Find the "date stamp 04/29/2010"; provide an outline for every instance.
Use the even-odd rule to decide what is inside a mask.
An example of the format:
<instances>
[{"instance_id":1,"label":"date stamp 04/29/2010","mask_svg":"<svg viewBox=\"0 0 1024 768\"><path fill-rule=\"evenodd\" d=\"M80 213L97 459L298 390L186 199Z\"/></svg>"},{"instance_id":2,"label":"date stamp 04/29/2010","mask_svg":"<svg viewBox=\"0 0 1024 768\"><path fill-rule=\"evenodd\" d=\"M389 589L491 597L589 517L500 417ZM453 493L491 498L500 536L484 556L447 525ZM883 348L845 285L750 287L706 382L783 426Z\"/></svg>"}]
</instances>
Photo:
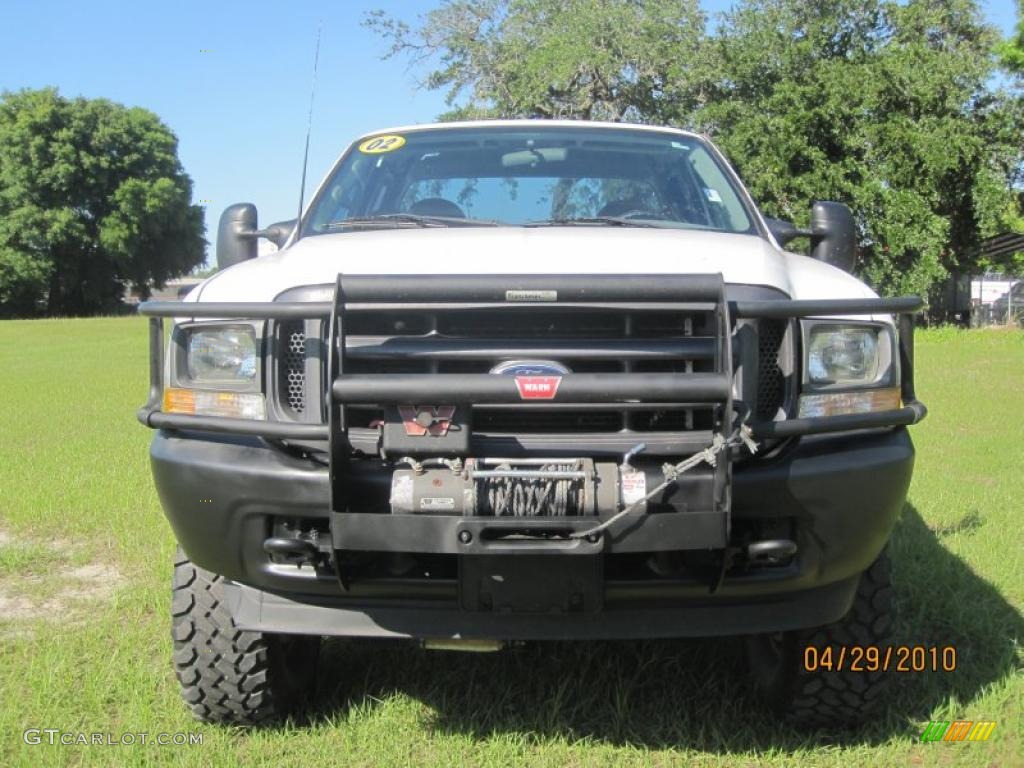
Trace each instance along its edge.
<instances>
[{"instance_id":1,"label":"date stamp 04/29/2010","mask_svg":"<svg viewBox=\"0 0 1024 768\"><path fill-rule=\"evenodd\" d=\"M810 673L821 671L836 672L873 672L882 671L905 672L954 672L957 667L957 652L954 646L897 645L889 646L865 645L828 645L820 647L808 644L803 651L803 670Z\"/></svg>"}]
</instances>

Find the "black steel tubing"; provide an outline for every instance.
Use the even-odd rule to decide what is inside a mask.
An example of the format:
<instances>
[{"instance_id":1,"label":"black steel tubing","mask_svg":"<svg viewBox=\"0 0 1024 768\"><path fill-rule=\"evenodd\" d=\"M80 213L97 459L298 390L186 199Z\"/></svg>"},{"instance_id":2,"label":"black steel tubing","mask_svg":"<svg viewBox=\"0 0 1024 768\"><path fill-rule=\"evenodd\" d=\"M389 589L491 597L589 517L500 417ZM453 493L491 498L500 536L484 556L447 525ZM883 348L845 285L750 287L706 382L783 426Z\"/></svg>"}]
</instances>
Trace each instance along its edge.
<instances>
[{"instance_id":1,"label":"black steel tubing","mask_svg":"<svg viewBox=\"0 0 1024 768\"><path fill-rule=\"evenodd\" d=\"M151 317L149 323L149 354L150 376L150 388L147 401L143 409L148 411L152 411L160 407L163 394L163 320L159 317Z\"/></svg>"},{"instance_id":2,"label":"black steel tubing","mask_svg":"<svg viewBox=\"0 0 1024 768\"><path fill-rule=\"evenodd\" d=\"M204 431L242 435L251 435L283 439L328 439L328 428L326 424L277 422L182 414L171 414L160 411L148 411L141 409L138 414L139 421L149 427L160 429L176 429Z\"/></svg>"},{"instance_id":3,"label":"black steel tubing","mask_svg":"<svg viewBox=\"0 0 1024 768\"><path fill-rule=\"evenodd\" d=\"M640 309L665 301L719 301L722 288L721 275L575 275L571 276L471 275L339 276L339 296L343 284L346 301L401 303L418 302L435 307L446 302L492 302L500 306L525 308L519 298L534 304L532 296L510 296L508 292L555 292L558 300L544 305L551 307L567 306L563 302L637 302ZM276 319L330 317L335 304L304 302L147 302L139 306L140 314L150 317L150 388L148 401L138 414L139 421L153 428L188 429L279 438L327 439L330 431L329 425L273 422L163 413L159 409L163 386L162 317L259 318ZM924 304L917 296L884 299L858 299L732 302L729 308L735 317L785 318L822 315L900 313L903 408L883 412L769 422L753 425L756 438L770 438L915 424L928 413L913 392L913 313ZM521 398L513 377L484 374L341 375L332 383L332 393L343 403L457 402L475 404L531 404ZM561 379L557 403L720 402L730 398L730 380L723 374L575 374ZM480 349L481 340L416 341L405 339L372 345L356 339L345 350L353 357L431 356L477 357L548 354L565 357L577 350L580 341L549 342L541 349L519 340L492 340L493 349ZM599 355L714 357L714 340L693 339L658 341L632 340L596 342Z\"/></svg>"},{"instance_id":4,"label":"black steel tubing","mask_svg":"<svg viewBox=\"0 0 1024 768\"><path fill-rule=\"evenodd\" d=\"M908 313L900 316L898 325L900 365L901 371L901 397L905 403L916 402L914 371L914 331L915 325L914 316Z\"/></svg>"},{"instance_id":5,"label":"black steel tubing","mask_svg":"<svg viewBox=\"0 0 1024 768\"><path fill-rule=\"evenodd\" d=\"M629 300L616 302L606 301L589 301L569 302L561 301L537 302L501 301L455 302L451 301L350 303L345 305L345 314L382 313L391 311L414 312L442 311L447 312L474 312L484 310L498 310L506 312L527 314L534 311L565 313L568 317L573 313L598 311L634 314L672 312L712 312L716 306L713 302L668 301L646 302Z\"/></svg>"},{"instance_id":6,"label":"black steel tubing","mask_svg":"<svg viewBox=\"0 0 1024 768\"><path fill-rule=\"evenodd\" d=\"M923 306L923 301L920 297L906 296L894 298L809 300L751 301L732 302L732 316L748 318L783 318L853 314L898 313L915 312Z\"/></svg>"},{"instance_id":7,"label":"black steel tubing","mask_svg":"<svg viewBox=\"0 0 1024 768\"><path fill-rule=\"evenodd\" d=\"M148 411L144 408L137 413L140 423L153 428L190 430L247 435L253 435L283 439L327 439L328 429L326 424L287 423L165 413L161 411ZM925 417L927 410L921 402L914 401L900 409L871 413L789 420L777 422L764 422L753 425L754 436L758 439L778 438L872 428L909 425L917 423ZM649 438L638 434L634 439Z\"/></svg>"},{"instance_id":8,"label":"black steel tubing","mask_svg":"<svg viewBox=\"0 0 1024 768\"><path fill-rule=\"evenodd\" d=\"M509 291L522 293L545 292L544 297L557 296L533 300L557 302L632 301L638 302L669 301L718 301L723 280L720 274L705 274L689 275L669 274L515 275L433 275L343 275L343 286L346 303L375 302L505 302L530 301L528 296L509 295Z\"/></svg>"},{"instance_id":9,"label":"black steel tubing","mask_svg":"<svg viewBox=\"0 0 1024 768\"><path fill-rule=\"evenodd\" d=\"M732 303L731 311L734 317L757 318L779 318L826 315L915 312L924 305L920 297L898 297L900 298L773 301L740 301ZM320 302L151 302L140 304L139 311L143 316L177 317L272 318L276 319L329 317L332 304ZM612 293L609 286L589 290L582 288L564 295L559 293L557 302L550 302L553 307L568 301L645 301L644 297L631 295L629 276L621 276L625 284L620 295L605 295ZM423 295L427 288L421 285L418 292L382 294L379 300L396 305L409 300L430 304L431 294ZM448 291L436 286L432 297L438 302L458 301L457 291ZM680 297L665 290L646 295L646 301L669 301ZM466 301L502 301L491 297L473 298L467 296ZM367 301L372 299L362 295L355 301ZM435 276L426 276L418 280L430 283L426 278ZM708 300L703 295L692 300ZM350 289L346 278L346 296ZM377 276L358 276L362 278L377 278ZM517 306L514 301L504 306Z\"/></svg>"},{"instance_id":10,"label":"black steel tubing","mask_svg":"<svg viewBox=\"0 0 1024 768\"><path fill-rule=\"evenodd\" d=\"M145 316L191 318L195 317L216 318L271 318L276 319L329 317L332 305L328 303L300 302L165 302L152 301L140 304L139 313Z\"/></svg>"},{"instance_id":11,"label":"black steel tubing","mask_svg":"<svg viewBox=\"0 0 1024 768\"><path fill-rule=\"evenodd\" d=\"M377 359L400 358L449 360L484 360L516 357L570 359L636 360L670 358L705 360L714 357L715 339L696 337L673 339L571 339L557 340L535 339L400 337L369 337L349 336L346 340L346 357L354 359Z\"/></svg>"},{"instance_id":12,"label":"black steel tubing","mask_svg":"<svg viewBox=\"0 0 1024 768\"><path fill-rule=\"evenodd\" d=\"M348 375L342 374L333 382L332 393L341 404L366 403L513 403L524 402L513 376L482 374L438 374ZM729 398L731 382L724 374L703 373L689 374L640 373L636 374L575 374L562 377L556 396L563 401L582 402L663 401L724 402Z\"/></svg>"},{"instance_id":13,"label":"black steel tubing","mask_svg":"<svg viewBox=\"0 0 1024 768\"><path fill-rule=\"evenodd\" d=\"M755 439L768 439L876 428L911 425L919 422L925 417L927 410L922 403L914 401L901 408L884 411L809 418L799 418L782 421L756 423L751 426Z\"/></svg>"}]
</instances>

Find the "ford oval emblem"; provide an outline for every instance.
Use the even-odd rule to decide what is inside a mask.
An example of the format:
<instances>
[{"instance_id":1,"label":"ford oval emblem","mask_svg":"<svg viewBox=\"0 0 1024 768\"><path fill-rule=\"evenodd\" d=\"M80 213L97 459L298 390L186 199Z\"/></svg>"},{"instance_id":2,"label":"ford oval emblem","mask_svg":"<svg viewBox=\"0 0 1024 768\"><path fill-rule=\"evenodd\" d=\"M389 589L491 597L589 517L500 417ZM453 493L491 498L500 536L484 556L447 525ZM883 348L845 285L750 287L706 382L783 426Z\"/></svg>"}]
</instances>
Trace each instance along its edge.
<instances>
[{"instance_id":1,"label":"ford oval emblem","mask_svg":"<svg viewBox=\"0 0 1024 768\"><path fill-rule=\"evenodd\" d=\"M514 360L503 362L491 369L489 373L514 376L559 376L571 373L571 370L559 362L546 360Z\"/></svg>"}]
</instances>

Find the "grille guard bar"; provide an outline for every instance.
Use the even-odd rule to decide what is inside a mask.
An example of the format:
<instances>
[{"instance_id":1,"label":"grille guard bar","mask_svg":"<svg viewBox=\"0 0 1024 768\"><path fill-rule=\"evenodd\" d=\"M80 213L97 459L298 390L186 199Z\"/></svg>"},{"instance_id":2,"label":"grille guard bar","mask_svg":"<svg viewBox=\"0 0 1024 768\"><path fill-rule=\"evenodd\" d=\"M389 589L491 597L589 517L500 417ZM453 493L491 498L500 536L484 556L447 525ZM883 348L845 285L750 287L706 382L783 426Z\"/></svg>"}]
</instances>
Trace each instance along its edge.
<instances>
[{"instance_id":1,"label":"grille guard bar","mask_svg":"<svg viewBox=\"0 0 1024 768\"><path fill-rule=\"evenodd\" d=\"M565 378L560 391L582 401L646 398L706 403L727 401L731 410L731 318L788 318L866 314L896 314L898 318L902 408L878 412L750 423L755 439L766 439L916 424L924 418L928 410L915 396L913 343L914 315L924 304L919 297L819 300L725 301L721 275L627 275L523 276L519 275L419 276L338 275L333 302L144 302L138 313L150 318L149 339L150 388L146 404L136 413L139 421L150 428L192 430L260 436L274 439L329 440L344 428L342 399L352 402L425 400L457 390L458 395L471 401L498 403L520 402L511 377L480 375L454 376L439 374L381 376L345 374L343 365L345 348L342 320L347 313L373 308L422 306L439 307L546 309L568 307L591 308L631 302L659 309L718 309L720 322L719 344L714 351L716 374L579 374ZM328 424L293 423L165 413L161 409L164 384L164 325L165 317L252 319L330 319ZM521 302L508 299L514 294L557 290L558 301Z\"/></svg>"}]
</instances>

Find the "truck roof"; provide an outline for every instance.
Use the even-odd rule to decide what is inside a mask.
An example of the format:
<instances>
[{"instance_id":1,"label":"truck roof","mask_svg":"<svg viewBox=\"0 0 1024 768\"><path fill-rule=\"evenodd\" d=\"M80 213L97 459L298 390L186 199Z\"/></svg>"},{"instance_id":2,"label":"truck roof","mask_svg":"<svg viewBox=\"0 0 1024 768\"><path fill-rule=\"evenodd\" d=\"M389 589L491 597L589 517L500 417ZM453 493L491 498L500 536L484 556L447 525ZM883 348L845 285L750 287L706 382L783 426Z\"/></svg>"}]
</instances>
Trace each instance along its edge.
<instances>
[{"instance_id":1,"label":"truck roof","mask_svg":"<svg viewBox=\"0 0 1024 768\"><path fill-rule=\"evenodd\" d=\"M415 131L464 128L508 128L512 127L549 128L561 127L578 128L582 127L602 129L623 130L622 129L652 132L671 133L691 137L698 137L697 133L673 127L623 122L591 121L564 119L528 118L526 119L492 119L465 121L440 122L383 128L362 134L357 140L387 133L407 133Z\"/></svg>"}]
</instances>

